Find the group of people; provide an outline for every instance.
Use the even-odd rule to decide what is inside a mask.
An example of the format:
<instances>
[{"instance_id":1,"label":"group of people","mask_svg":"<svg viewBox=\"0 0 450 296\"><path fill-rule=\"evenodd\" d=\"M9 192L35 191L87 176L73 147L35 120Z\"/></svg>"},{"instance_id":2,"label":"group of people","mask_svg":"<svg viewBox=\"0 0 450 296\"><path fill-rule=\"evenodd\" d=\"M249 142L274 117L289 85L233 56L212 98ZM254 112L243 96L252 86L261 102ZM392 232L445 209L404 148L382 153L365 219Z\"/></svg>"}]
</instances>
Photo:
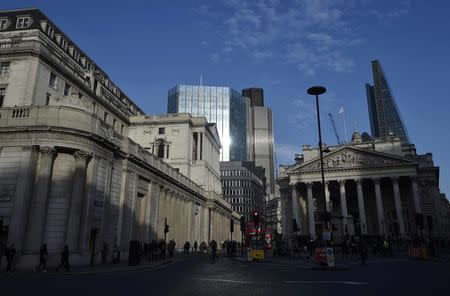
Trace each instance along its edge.
<instances>
[{"instance_id":1,"label":"group of people","mask_svg":"<svg viewBox=\"0 0 450 296\"><path fill-rule=\"evenodd\" d=\"M238 243L234 240L227 240L222 244L222 248L225 249L226 249L228 258L229 257L234 256L236 256L236 252L238 245Z\"/></svg>"}]
</instances>

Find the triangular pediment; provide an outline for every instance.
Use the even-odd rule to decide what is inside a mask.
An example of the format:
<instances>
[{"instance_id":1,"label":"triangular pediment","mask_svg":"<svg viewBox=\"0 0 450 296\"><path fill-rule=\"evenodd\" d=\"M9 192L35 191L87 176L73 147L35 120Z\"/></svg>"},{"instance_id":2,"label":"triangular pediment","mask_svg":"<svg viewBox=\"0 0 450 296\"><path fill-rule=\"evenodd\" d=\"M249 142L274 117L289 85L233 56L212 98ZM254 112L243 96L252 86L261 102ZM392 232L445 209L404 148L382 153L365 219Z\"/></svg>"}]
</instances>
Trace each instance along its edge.
<instances>
[{"instance_id":1,"label":"triangular pediment","mask_svg":"<svg viewBox=\"0 0 450 296\"><path fill-rule=\"evenodd\" d=\"M367 150L359 148L345 146L335 150L328 154L324 154L324 170L357 169L380 167L387 167L407 165L415 165L417 164L403 157L371 150ZM292 173L312 171L320 171L320 158L318 157L305 163L297 165L289 169L288 174Z\"/></svg>"}]
</instances>

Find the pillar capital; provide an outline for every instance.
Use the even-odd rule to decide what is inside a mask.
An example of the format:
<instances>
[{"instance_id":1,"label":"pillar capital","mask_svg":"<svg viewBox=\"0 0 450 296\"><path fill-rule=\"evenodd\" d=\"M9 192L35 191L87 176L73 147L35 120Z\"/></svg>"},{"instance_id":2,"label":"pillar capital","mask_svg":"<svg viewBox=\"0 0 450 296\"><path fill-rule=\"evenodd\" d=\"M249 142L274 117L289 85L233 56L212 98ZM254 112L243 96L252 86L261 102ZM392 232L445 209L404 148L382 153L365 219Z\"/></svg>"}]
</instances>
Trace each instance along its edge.
<instances>
[{"instance_id":1,"label":"pillar capital","mask_svg":"<svg viewBox=\"0 0 450 296\"><path fill-rule=\"evenodd\" d=\"M78 150L73 154L76 161L82 161L89 162L93 155L92 153L89 153L83 150Z\"/></svg>"},{"instance_id":2,"label":"pillar capital","mask_svg":"<svg viewBox=\"0 0 450 296\"><path fill-rule=\"evenodd\" d=\"M398 183L400 178L399 176L394 176L389 179L391 179L393 183Z\"/></svg>"},{"instance_id":3,"label":"pillar capital","mask_svg":"<svg viewBox=\"0 0 450 296\"><path fill-rule=\"evenodd\" d=\"M354 180L357 184L361 184L363 181L363 179L361 178L355 178Z\"/></svg>"},{"instance_id":4,"label":"pillar capital","mask_svg":"<svg viewBox=\"0 0 450 296\"><path fill-rule=\"evenodd\" d=\"M346 181L345 179L340 179L342 180L337 180L338 182L341 186L345 185Z\"/></svg>"},{"instance_id":5,"label":"pillar capital","mask_svg":"<svg viewBox=\"0 0 450 296\"><path fill-rule=\"evenodd\" d=\"M56 148L47 146L41 146L40 148L39 146L39 151L43 156L51 158L55 158L57 154L57 152Z\"/></svg>"}]
</instances>

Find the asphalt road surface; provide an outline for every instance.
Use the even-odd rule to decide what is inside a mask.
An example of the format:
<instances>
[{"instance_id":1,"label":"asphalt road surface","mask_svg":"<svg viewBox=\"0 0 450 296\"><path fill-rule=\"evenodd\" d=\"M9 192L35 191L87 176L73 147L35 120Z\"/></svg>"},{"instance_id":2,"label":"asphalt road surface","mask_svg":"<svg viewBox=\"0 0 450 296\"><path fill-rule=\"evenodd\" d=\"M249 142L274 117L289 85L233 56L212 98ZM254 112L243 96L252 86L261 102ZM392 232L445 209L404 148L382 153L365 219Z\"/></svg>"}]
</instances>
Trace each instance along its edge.
<instances>
[{"instance_id":1,"label":"asphalt road surface","mask_svg":"<svg viewBox=\"0 0 450 296\"><path fill-rule=\"evenodd\" d=\"M37 274L22 276L0 277L0 295L124 295L128 296L143 295L267 295L275 296L292 295L450 295L450 261L410 261L406 259L370 259L367 265L363 266L356 262L351 262L345 270L324 271L312 269L312 265L300 260L271 260L270 262L250 263L227 258L219 258L214 264L207 256L194 256L180 259L167 265L142 270L87 274Z\"/></svg>"}]
</instances>

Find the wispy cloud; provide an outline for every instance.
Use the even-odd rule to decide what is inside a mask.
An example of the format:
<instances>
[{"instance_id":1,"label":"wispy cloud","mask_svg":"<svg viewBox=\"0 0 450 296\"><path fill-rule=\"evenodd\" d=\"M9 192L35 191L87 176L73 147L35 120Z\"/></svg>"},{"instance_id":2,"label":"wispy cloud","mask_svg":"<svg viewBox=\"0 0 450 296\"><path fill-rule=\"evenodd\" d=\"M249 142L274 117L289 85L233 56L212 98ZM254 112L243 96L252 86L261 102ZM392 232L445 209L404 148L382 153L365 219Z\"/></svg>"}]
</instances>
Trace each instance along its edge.
<instances>
[{"instance_id":1,"label":"wispy cloud","mask_svg":"<svg viewBox=\"0 0 450 296\"><path fill-rule=\"evenodd\" d=\"M237 52L243 51L256 61L269 59L282 64L291 64L307 75L313 75L319 70L323 69L338 72L344 72L351 71L354 65L353 58L346 53L349 47L359 45L365 41L354 31L350 22L351 17L362 14L371 15L377 18L402 16L409 12L409 1L402 2L399 7L382 10L372 6L377 3L372 0L241 0L223 0L220 5L211 6L201 5L195 10L200 14L210 17L210 22L222 23L223 43L218 48L227 48L228 50L220 49L212 53L212 59L216 61L229 59Z\"/></svg>"},{"instance_id":2,"label":"wispy cloud","mask_svg":"<svg viewBox=\"0 0 450 296\"><path fill-rule=\"evenodd\" d=\"M298 147L294 145L283 143L277 143L276 146L276 153L278 166L280 164L291 164L294 162L295 154L297 154L301 152L299 147Z\"/></svg>"},{"instance_id":3,"label":"wispy cloud","mask_svg":"<svg viewBox=\"0 0 450 296\"><path fill-rule=\"evenodd\" d=\"M302 99L297 99L292 102L293 107L292 108L293 112L290 114L288 116L289 123L293 126L294 130L297 129L304 129L309 127L314 121L316 114L315 106L312 102L308 102Z\"/></svg>"}]
</instances>

